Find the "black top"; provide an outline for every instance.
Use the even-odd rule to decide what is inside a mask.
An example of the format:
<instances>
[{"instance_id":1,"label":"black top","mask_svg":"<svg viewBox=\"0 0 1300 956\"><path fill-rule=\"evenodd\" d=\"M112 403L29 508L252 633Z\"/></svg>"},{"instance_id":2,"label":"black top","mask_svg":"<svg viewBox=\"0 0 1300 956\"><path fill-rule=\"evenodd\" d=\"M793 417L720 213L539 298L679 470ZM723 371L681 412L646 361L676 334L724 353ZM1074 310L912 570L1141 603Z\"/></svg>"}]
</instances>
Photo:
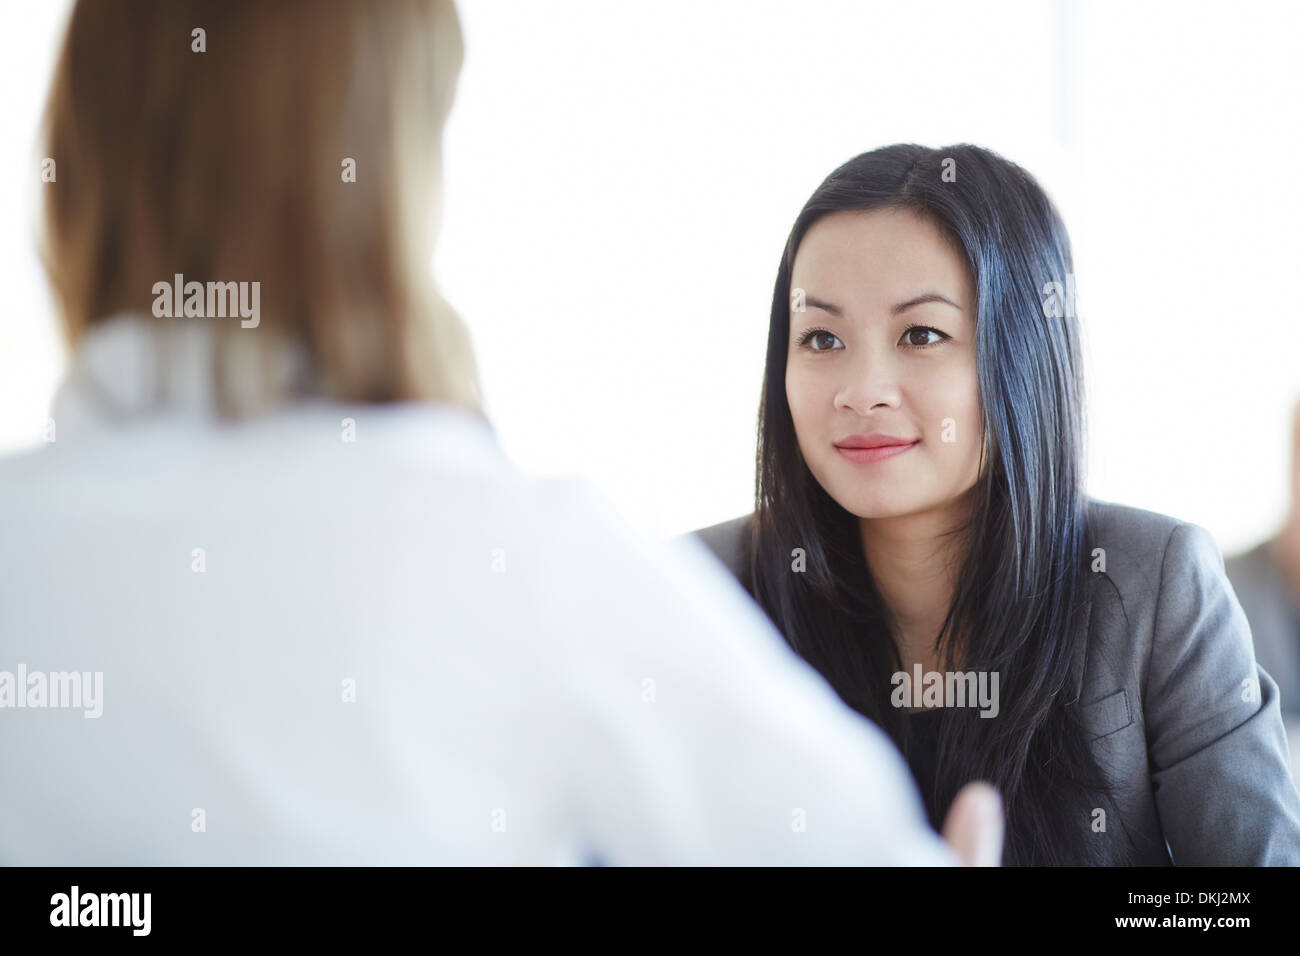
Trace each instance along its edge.
<instances>
[{"instance_id":1,"label":"black top","mask_svg":"<svg viewBox=\"0 0 1300 956\"><path fill-rule=\"evenodd\" d=\"M933 805L931 791L935 775L939 725L942 713L939 707L907 714L910 734L906 759L920 791L932 827L938 831L941 827L945 808L939 808Z\"/></svg>"}]
</instances>

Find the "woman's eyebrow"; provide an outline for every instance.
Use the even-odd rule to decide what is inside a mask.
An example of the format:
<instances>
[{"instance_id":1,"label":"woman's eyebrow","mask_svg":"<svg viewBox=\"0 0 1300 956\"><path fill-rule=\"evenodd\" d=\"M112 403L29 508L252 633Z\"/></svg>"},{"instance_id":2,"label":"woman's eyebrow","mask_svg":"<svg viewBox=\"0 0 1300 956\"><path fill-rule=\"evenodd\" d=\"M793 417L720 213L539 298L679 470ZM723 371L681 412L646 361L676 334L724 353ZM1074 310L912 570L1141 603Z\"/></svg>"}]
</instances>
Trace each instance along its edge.
<instances>
[{"instance_id":1,"label":"woman's eyebrow","mask_svg":"<svg viewBox=\"0 0 1300 956\"><path fill-rule=\"evenodd\" d=\"M891 314L897 315L914 306L934 302L947 304L959 310L961 306L941 294L929 292L892 306Z\"/></svg>"},{"instance_id":2,"label":"woman's eyebrow","mask_svg":"<svg viewBox=\"0 0 1300 956\"><path fill-rule=\"evenodd\" d=\"M932 302L944 303L960 310L961 306L941 294L928 292L891 306L891 314L897 315L915 306ZM822 310L838 317L842 317L842 310L837 306L818 299L810 295L805 295L805 305Z\"/></svg>"}]
</instances>

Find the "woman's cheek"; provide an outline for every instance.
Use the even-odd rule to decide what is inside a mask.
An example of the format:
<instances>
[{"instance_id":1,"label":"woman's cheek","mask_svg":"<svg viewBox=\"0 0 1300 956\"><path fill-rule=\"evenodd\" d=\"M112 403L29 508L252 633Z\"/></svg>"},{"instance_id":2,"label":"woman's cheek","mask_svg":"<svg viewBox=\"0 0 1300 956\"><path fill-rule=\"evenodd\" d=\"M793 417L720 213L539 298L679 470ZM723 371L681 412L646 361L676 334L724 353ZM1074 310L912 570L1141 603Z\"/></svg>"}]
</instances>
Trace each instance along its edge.
<instances>
[{"instance_id":1,"label":"woman's cheek","mask_svg":"<svg viewBox=\"0 0 1300 956\"><path fill-rule=\"evenodd\" d=\"M796 428L797 433L803 438L816 429L817 425L816 417L818 413L816 390L816 383L807 381L804 377L796 377L787 384L787 399Z\"/></svg>"},{"instance_id":2,"label":"woman's cheek","mask_svg":"<svg viewBox=\"0 0 1300 956\"><path fill-rule=\"evenodd\" d=\"M963 443L977 431L980 420L977 384L974 378L967 375L965 369L935 376L918 396L924 401L925 417L931 427L945 437L945 442Z\"/></svg>"}]
</instances>

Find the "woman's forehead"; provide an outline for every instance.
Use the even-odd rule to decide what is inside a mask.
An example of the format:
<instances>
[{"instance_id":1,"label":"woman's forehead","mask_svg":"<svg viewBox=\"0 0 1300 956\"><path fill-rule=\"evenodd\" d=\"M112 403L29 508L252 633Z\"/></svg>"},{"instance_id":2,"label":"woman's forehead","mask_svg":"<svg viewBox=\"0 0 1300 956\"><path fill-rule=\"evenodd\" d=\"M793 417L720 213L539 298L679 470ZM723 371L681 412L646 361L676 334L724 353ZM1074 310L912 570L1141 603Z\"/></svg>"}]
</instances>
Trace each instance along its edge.
<instances>
[{"instance_id":1,"label":"woman's forehead","mask_svg":"<svg viewBox=\"0 0 1300 956\"><path fill-rule=\"evenodd\" d=\"M792 270L792 285L819 299L834 301L843 308L874 306L886 301L889 306L927 292L937 293L969 306L973 284L964 258L935 223L906 209L885 209L833 213L815 222L802 239Z\"/></svg>"}]
</instances>

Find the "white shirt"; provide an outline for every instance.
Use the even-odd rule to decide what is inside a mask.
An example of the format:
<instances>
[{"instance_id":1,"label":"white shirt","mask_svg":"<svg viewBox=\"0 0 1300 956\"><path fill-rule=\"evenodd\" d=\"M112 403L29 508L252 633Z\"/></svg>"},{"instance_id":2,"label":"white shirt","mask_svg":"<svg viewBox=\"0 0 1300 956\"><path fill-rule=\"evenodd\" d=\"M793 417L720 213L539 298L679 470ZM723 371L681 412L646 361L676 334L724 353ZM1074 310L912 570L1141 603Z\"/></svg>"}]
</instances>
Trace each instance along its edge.
<instances>
[{"instance_id":1,"label":"white shirt","mask_svg":"<svg viewBox=\"0 0 1300 956\"><path fill-rule=\"evenodd\" d=\"M309 400L236 427L217 424L193 376L203 376L204 327L193 319L177 353L153 363L154 339L136 319L118 319L91 332L54 404L55 442L0 464L0 864L555 864L599 859L612 864L951 864L956 858L929 828L902 758L881 731L846 707L822 678L792 652L731 576L695 541L648 542L634 533L587 481L527 478L509 465L488 425L466 412L437 404L341 405ZM72 671L95 702L71 698ZM169 367L183 369L185 393L166 381ZM165 413L147 411L147 398L168 395ZM346 418L355 420L355 441L343 441Z\"/></svg>"}]
</instances>

